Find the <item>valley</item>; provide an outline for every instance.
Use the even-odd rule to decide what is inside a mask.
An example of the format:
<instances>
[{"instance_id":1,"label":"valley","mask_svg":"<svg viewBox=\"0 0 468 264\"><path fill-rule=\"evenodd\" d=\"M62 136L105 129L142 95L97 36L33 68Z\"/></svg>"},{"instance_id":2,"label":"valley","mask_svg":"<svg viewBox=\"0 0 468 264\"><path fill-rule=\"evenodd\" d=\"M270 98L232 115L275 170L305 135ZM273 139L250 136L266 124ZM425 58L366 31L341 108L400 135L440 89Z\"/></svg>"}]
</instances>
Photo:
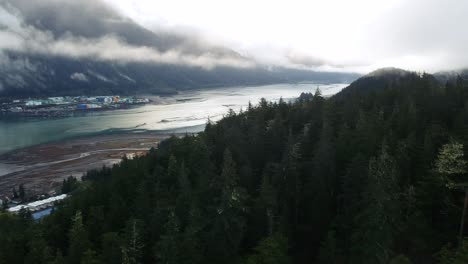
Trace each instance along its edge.
<instances>
[{"instance_id":1,"label":"valley","mask_svg":"<svg viewBox=\"0 0 468 264\"><path fill-rule=\"evenodd\" d=\"M154 133L148 132L146 133L124 133L113 135L92 136L43 144L16 150L0 156L0 197L12 196L12 189L22 184L25 186L29 197L52 192L61 187L62 181L70 176L80 179L87 171L92 170L101 169L103 166L110 167L120 162L124 156L130 159L146 154L152 148L156 148L161 140L168 138L171 134Z\"/></svg>"},{"instance_id":2,"label":"valley","mask_svg":"<svg viewBox=\"0 0 468 264\"><path fill-rule=\"evenodd\" d=\"M281 98L287 101L294 100L303 92L314 92L318 87L327 97L340 91L346 84L331 84L327 85L308 83L302 84L283 84L260 86L209 89L180 93L178 95L162 97L150 97L152 102L135 108L106 111L88 111L77 115L55 118L22 118L6 116L0 117L0 131L3 135L0 139L0 186L0 196L11 196L13 188L23 184L32 196L53 191L61 185L63 179L72 176L79 178L89 170L98 169L104 166L111 166L119 162L123 156L143 155L152 147L157 147L159 141L172 135L201 132L208 120L214 122L220 119L231 109L239 111L248 107L249 102L257 103L262 98L272 101L277 101Z\"/></svg>"}]
</instances>

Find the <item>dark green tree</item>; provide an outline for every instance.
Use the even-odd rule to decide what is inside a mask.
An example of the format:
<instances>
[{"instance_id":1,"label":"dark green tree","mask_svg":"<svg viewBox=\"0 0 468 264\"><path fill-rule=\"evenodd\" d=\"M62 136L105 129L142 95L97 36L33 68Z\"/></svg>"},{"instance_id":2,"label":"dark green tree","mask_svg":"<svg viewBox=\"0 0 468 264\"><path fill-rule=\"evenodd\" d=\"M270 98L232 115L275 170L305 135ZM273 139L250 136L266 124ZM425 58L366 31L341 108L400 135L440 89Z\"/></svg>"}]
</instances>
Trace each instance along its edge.
<instances>
[{"instance_id":1,"label":"dark green tree","mask_svg":"<svg viewBox=\"0 0 468 264\"><path fill-rule=\"evenodd\" d=\"M336 240L335 233L334 231L329 231L325 240L323 241L322 241L318 256L317 263L322 264L331 264L338 263L338 259L337 244Z\"/></svg>"},{"instance_id":2,"label":"dark green tree","mask_svg":"<svg viewBox=\"0 0 468 264\"><path fill-rule=\"evenodd\" d=\"M142 238L142 231L141 222L136 219L131 219L127 221L123 236L123 244L121 248L122 256L122 264L136 264L141 263L143 251L144 246Z\"/></svg>"},{"instance_id":3,"label":"dark green tree","mask_svg":"<svg viewBox=\"0 0 468 264\"><path fill-rule=\"evenodd\" d=\"M462 245L464 232L465 219L466 211L468 203L468 188L467 167L467 163L464 159L463 145L459 143L455 142L451 142L451 143L444 145L441 149L437 158L436 164L436 168L438 172L446 177L447 187L450 189L459 189L464 191L465 195L458 237L460 246Z\"/></svg>"},{"instance_id":4,"label":"dark green tree","mask_svg":"<svg viewBox=\"0 0 468 264\"><path fill-rule=\"evenodd\" d=\"M20 200L24 202L26 199L26 193L25 188L23 184L20 184L19 187L19 196Z\"/></svg>"},{"instance_id":5,"label":"dark green tree","mask_svg":"<svg viewBox=\"0 0 468 264\"><path fill-rule=\"evenodd\" d=\"M85 253L84 251L83 257L81 261L81 264L99 264L101 263L98 257L96 252L94 250L88 249Z\"/></svg>"},{"instance_id":6,"label":"dark green tree","mask_svg":"<svg viewBox=\"0 0 468 264\"><path fill-rule=\"evenodd\" d=\"M397 182L397 169L395 161L389 153L386 145L383 145L380 154L377 158L372 158L369 163L369 170L367 186L364 192L363 211L358 215L356 219L360 227L354 231L354 240L356 250L360 252L361 258L360 263L388 263L392 254L392 247L395 239L395 235L398 230L398 223L400 219L400 211L398 202L399 192Z\"/></svg>"},{"instance_id":7,"label":"dark green tree","mask_svg":"<svg viewBox=\"0 0 468 264\"><path fill-rule=\"evenodd\" d=\"M72 263L80 264L84 254L91 247L90 243L88 239L88 234L83 224L82 213L78 210L72 220L72 224L71 228L69 232L69 242L68 255L67 259L68 263Z\"/></svg>"},{"instance_id":8,"label":"dark green tree","mask_svg":"<svg viewBox=\"0 0 468 264\"><path fill-rule=\"evenodd\" d=\"M180 224L174 212L170 212L168 220L164 228L165 230L158 244L156 251L156 255L160 263L169 264L176 264L180 263L180 258L183 253L179 250L181 242L180 229Z\"/></svg>"},{"instance_id":9,"label":"dark green tree","mask_svg":"<svg viewBox=\"0 0 468 264\"><path fill-rule=\"evenodd\" d=\"M246 264L286 264L293 263L291 259L288 255L288 243L287 238L279 234L275 234L268 237L261 241L255 249L255 254L247 257Z\"/></svg>"},{"instance_id":10,"label":"dark green tree","mask_svg":"<svg viewBox=\"0 0 468 264\"><path fill-rule=\"evenodd\" d=\"M122 254L121 243L122 245L121 239L118 234L119 233L114 232L110 232L102 235L102 244L101 242L102 253L100 258L102 263L114 264L118 264L122 263Z\"/></svg>"},{"instance_id":11,"label":"dark green tree","mask_svg":"<svg viewBox=\"0 0 468 264\"><path fill-rule=\"evenodd\" d=\"M219 196L219 200L216 207L210 237L208 245L209 254L213 261L226 261L231 257L237 254L243 235L245 221L242 215L246 209L244 202L246 197L245 192L238 184L238 176L235 162L229 149L225 149L221 175L215 183L216 188L220 188Z\"/></svg>"}]
</instances>

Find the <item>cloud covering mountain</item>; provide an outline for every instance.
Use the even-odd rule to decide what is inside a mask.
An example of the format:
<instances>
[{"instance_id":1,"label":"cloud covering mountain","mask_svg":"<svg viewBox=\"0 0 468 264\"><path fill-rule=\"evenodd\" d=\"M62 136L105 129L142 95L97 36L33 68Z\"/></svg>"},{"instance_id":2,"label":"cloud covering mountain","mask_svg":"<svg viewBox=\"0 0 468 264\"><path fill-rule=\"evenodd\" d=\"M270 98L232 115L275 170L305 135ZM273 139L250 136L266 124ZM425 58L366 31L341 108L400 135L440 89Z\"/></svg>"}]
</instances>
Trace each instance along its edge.
<instances>
[{"instance_id":1,"label":"cloud covering mountain","mask_svg":"<svg viewBox=\"0 0 468 264\"><path fill-rule=\"evenodd\" d=\"M468 45L468 36L466 28L468 21L468 1L452 0L302 0L235 0L170 0L104 0L139 23L151 28L161 24L172 26L188 26L226 40L230 47L244 54L249 54L259 61L320 70L356 71L366 73L382 67L397 67L417 71L430 71L451 70L468 67L468 54L465 50ZM314 59L312 64L310 58Z\"/></svg>"},{"instance_id":2,"label":"cloud covering mountain","mask_svg":"<svg viewBox=\"0 0 468 264\"><path fill-rule=\"evenodd\" d=\"M139 26L130 20L122 16L106 5L99 1L86 0L78 1L54 0L36 1L17 0L13 1L4 1L4 5L0 8L0 23L2 27L0 31L0 50L32 54L68 57L75 59L91 59L126 63L131 62L176 64L201 67L209 69L218 66L243 67L253 67L254 63L230 50L219 47L205 47L194 45L193 41L178 35L164 34L158 35Z\"/></svg>"},{"instance_id":3,"label":"cloud covering mountain","mask_svg":"<svg viewBox=\"0 0 468 264\"><path fill-rule=\"evenodd\" d=\"M191 88L310 80L327 81L350 81L355 75L329 73L321 74L309 71L293 71L274 65L261 65L254 60L222 45L211 42L192 32L180 31L163 28L156 30L148 30L120 13L104 2L93 0L43 0L39 1L19 0L0 0L0 93L4 95L21 96L52 94L109 93L162 93Z\"/></svg>"}]
</instances>

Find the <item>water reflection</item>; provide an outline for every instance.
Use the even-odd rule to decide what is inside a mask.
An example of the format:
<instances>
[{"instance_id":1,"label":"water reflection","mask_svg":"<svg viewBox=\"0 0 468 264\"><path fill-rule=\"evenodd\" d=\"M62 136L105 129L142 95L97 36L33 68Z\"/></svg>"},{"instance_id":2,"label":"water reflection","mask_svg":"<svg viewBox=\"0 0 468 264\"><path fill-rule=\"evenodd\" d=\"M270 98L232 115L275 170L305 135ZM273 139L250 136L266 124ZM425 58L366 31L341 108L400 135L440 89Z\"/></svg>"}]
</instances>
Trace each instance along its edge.
<instances>
[{"instance_id":1,"label":"water reflection","mask_svg":"<svg viewBox=\"0 0 468 264\"><path fill-rule=\"evenodd\" d=\"M194 127L202 129L207 120L218 121L229 108L237 111L242 108L246 108L249 102L256 103L262 98L272 101L297 97L302 92L312 92L316 90L317 84L279 84L274 85L247 87L225 88L186 92L168 97L156 97L152 98L157 103L133 109L89 113L85 115L59 119L47 119L37 120L21 118L10 119L3 117L0 121L0 153L20 148L47 142L97 133L126 130L166 130L179 129L185 127ZM323 95L331 95L341 90L346 84L319 85Z\"/></svg>"}]
</instances>

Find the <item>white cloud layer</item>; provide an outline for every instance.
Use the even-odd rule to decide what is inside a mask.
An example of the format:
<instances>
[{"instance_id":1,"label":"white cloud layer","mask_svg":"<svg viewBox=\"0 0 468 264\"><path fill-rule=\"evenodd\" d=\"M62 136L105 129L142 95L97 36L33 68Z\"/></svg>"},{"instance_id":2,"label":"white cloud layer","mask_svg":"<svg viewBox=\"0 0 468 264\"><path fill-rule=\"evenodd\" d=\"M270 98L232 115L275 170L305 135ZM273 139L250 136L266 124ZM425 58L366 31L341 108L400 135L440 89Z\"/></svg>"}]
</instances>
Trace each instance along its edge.
<instances>
[{"instance_id":1,"label":"white cloud layer","mask_svg":"<svg viewBox=\"0 0 468 264\"><path fill-rule=\"evenodd\" d=\"M76 81L87 82L89 81L87 77L84 73L80 73L76 72L74 73L70 76L70 80L71 79Z\"/></svg>"},{"instance_id":2,"label":"white cloud layer","mask_svg":"<svg viewBox=\"0 0 468 264\"><path fill-rule=\"evenodd\" d=\"M419 71L429 71L450 70L468 67L468 26L468 1L456 0L284 0L195 0L43 0L35 2L28 0L0 0L0 51L6 51L125 63L147 63L183 65L208 69L220 66L247 68L258 64L277 65L298 68L331 71L355 71L363 73L382 67L398 67ZM56 19L82 29L93 27L88 21L90 17L117 24L128 17L158 34L175 33L185 39L171 48L159 49L151 45L138 45L116 34L97 34L93 37L70 33L56 34L27 23L22 15L13 8L13 4L21 6L28 16L35 19L47 10L48 5L55 5L59 11L64 3L73 7L57 14ZM214 43L225 45L242 55L209 48ZM86 19L80 19L79 12L87 15ZM122 18L113 8L120 10Z\"/></svg>"},{"instance_id":3,"label":"white cloud layer","mask_svg":"<svg viewBox=\"0 0 468 264\"><path fill-rule=\"evenodd\" d=\"M23 18L10 6L0 6L0 51L10 51L34 54L66 57L80 59L89 59L105 61L110 61L122 63L131 63L135 62L142 63L171 64L199 67L206 69L211 69L218 66L239 67L243 68L255 66L251 61L241 57L228 56L224 56L207 52L200 54L192 54L186 53L176 48L161 52L154 47L130 45L124 40L114 35L107 35L96 38L87 38L73 35L69 33L57 38L50 32L41 30L31 25L27 25Z\"/></svg>"},{"instance_id":4,"label":"white cloud layer","mask_svg":"<svg viewBox=\"0 0 468 264\"><path fill-rule=\"evenodd\" d=\"M132 18L150 28L163 25L171 27L192 27L209 36L216 36L223 39L239 52L251 55L263 62L285 64L323 69L350 70L365 72L381 67L393 66L420 71L433 71L468 67L468 54L466 50L468 43L468 1L460 0L285 0L236 0L170 0L105 0Z\"/></svg>"}]
</instances>

